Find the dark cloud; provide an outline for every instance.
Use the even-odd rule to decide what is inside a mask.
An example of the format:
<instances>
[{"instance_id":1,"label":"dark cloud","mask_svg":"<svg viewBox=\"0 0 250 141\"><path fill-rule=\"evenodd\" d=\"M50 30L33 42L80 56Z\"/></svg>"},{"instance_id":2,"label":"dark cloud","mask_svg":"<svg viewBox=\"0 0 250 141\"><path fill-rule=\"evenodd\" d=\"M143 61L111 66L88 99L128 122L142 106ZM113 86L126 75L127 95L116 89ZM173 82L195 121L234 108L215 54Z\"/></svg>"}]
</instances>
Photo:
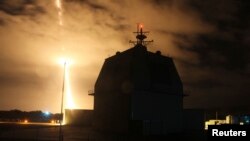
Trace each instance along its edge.
<instances>
[{"instance_id":1,"label":"dark cloud","mask_svg":"<svg viewBox=\"0 0 250 141\"><path fill-rule=\"evenodd\" d=\"M63 2L65 6L65 13L72 10L72 7L74 7L79 4L80 8L79 10L86 9L82 11L88 10L87 11L87 13L92 12L90 13L96 17L93 18L95 26L102 26L106 28L109 28L113 30L125 31L130 26L127 24L123 23L123 21L127 20L126 17L121 14L118 14L110 8L110 5L108 5L105 3L100 2L91 0L65 0ZM114 1L115 4L120 4L118 3ZM97 29L92 29L95 30ZM79 8L78 6L77 8ZM85 12L84 14L86 14Z\"/></svg>"},{"instance_id":2,"label":"dark cloud","mask_svg":"<svg viewBox=\"0 0 250 141\"><path fill-rule=\"evenodd\" d=\"M249 11L250 3L249 1L241 0L218 0L220 1L215 0L207 1L189 0L190 4L190 7L194 8L192 9L196 11L197 11L202 19L207 22L214 25L217 29L217 32L222 33L220 36L226 36L226 34L232 35L236 38L242 38L247 33L245 29L249 29L250 19Z\"/></svg>"},{"instance_id":3,"label":"dark cloud","mask_svg":"<svg viewBox=\"0 0 250 141\"><path fill-rule=\"evenodd\" d=\"M236 70L247 71L249 62L250 51L249 47L240 40L235 39L227 40L217 36L216 37L207 35L201 35L197 37L195 37L197 41L198 42L195 42L191 39L188 37L184 35L173 35L177 38L180 38L174 43L178 44L178 47L184 50L186 50L192 52L197 53L199 57L199 66L202 67L222 68L228 70ZM190 44L192 45L190 48Z\"/></svg>"},{"instance_id":4,"label":"dark cloud","mask_svg":"<svg viewBox=\"0 0 250 141\"><path fill-rule=\"evenodd\" d=\"M184 51L192 53L197 56L195 64L189 60L177 59L177 61L185 71L181 73L184 87L190 96L185 98L185 104L187 107L220 108L234 108L238 109L243 107L247 107L248 103L246 99L249 99L248 90L249 80L250 76L249 71L249 58L250 54L249 41L249 30L250 26L249 21L249 2L242 0L213 0L207 1L191 0L187 0L184 7L195 12L202 21L214 27L212 32L193 35L178 33L167 33L174 37L175 46Z\"/></svg>"},{"instance_id":5,"label":"dark cloud","mask_svg":"<svg viewBox=\"0 0 250 141\"><path fill-rule=\"evenodd\" d=\"M202 36L204 37L200 37L200 42L201 40L202 44L197 44L192 50L200 54L200 64L203 66L216 67L220 67L231 70L245 70L247 67L249 59L248 58L250 55L250 49L240 41L236 40L235 41L231 40L224 40L219 37L216 38L207 36Z\"/></svg>"},{"instance_id":6,"label":"dark cloud","mask_svg":"<svg viewBox=\"0 0 250 141\"><path fill-rule=\"evenodd\" d=\"M247 11L250 3L241 0L237 1L233 0L207 1L190 0L186 3L195 11L197 11L202 19L217 28L214 32L207 34L199 34L195 36L191 36L186 34L180 33L169 33L176 38L175 43L179 48L193 52L198 54L200 62L199 65L202 67L217 67L232 70L247 70L249 59L248 59L250 55L249 42L247 44L243 41L248 40L249 36L248 30L250 26L249 25L249 21L250 17Z\"/></svg>"},{"instance_id":7,"label":"dark cloud","mask_svg":"<svg viewBox=\"0 0 250 141\"><path fill-rule=\"evenodd\" d=\"M250 3L249 1L241 0L218 0L220 1L214 0L203 2L203 1L198 2L197 0L190 0L191 4L189 5L191 6L200 13L201 17L206 21L216 25L220 28L218 29L226 30L227 28L231 28L230 29L234 27L239 28L244 28L245 26L249 26L249 9Z\"/></svg>"},{"instance_id":8,"label":"dark cloud","mask_svg":"<svg viewBox=\"0 0 250 141\"><path fill-rule=\"evenodd\" d=\"M216 24L220 22L231 21L231 22L234 21L235 16L237 16L238 10L241 3L241 2L245 1L239 0L213 0L207 1L193 0L189 0L185 3L187 4L194 10L198 11L200 14L203 20L205 20L213 24Z\"/></svg>"},{"instance_id":9,"label":"dark cloud","mask_svg":"<svg viewBox=\"0 0 250 141\"><path fill-rule=\"evenodd\" d=\"M175 7L176 6L175 3L176 5L176 0L146 0L149 2L153 4L158 7L162 7L160 6L167 7L165 6L170 7Z\"/></svg>"},{"instance_id":10,"label":"dark cloud","mask_svg":"<svg viewBox=\"0 0 250 141\"><path fill-rule=\"evenodd\" d=\"M3 20L5 19L0 18L0 26L3 26L7 23Z\"/></svg>"},{"instance_id":11,"label":"dark cloud","mask_svg":"<svg viewBox=\"0 0 250 141\"><path fill-rule=\"evenodd\" d=\"M209 89L225 87L230 87L230 85L226 84L215 79L209 78L204 78L206 79L197 80L193 82L186 82L184 83L186 87L200 88L203 89Z\"/></svg>"},{"instance_id":12,"label":"dark cloud","mask_svg":"<svg viewBox=\"0 0 250 141\"><path fill-rule=\"evenodd\" d=\"M63 2L68 3L72 3L77 4L86 5L91 9L94 11L99 11L97 10L103 11L107 11L108 10L106 6L105 8L105 6L100 4L95 1L91 0L66 0Z\"/></svg>"},{"instance_id":13,"label":"dark cloud","mask_svg":"<svg viewBox=\"0 0 250 141\"><path fill-rule=\"evenodd\" d=\"M193 34L195 35L185 33L177 32L162 30L157 30L157 32L161 32L160 33L168 35L173 37L173 43L179 47L180 48L186 50L190 49L191 46L195 43L196 43L197 39L197 37L201 36L198 34Z\"/></svg>"},{"instance_id":14,"label":"dark cloud","mask_svg":"<svg viewBox=\"0 0 250 141\"><path fill-rule=\"evenodd\" d=\"M105 25L109 28L111 28L118 31L127 31L125 30L129 29L130 26L129 25L121 24L113 25L109 23L105 23Z\"/></svg>"},{"instance_id":15,"label":"dark cloud","mask_svg":"<svg viewBox=\"0 0 250 141\"><path fill-rule=\"evenodd\" d=\"M0 11L2 11L6 13L7 14L15 16L21 15L34 16L38 14L45 13L45 9L42 7L38 5L37 5L36 1L32 0L1 0L0 3Z\"/></svg>"}]
</instances>

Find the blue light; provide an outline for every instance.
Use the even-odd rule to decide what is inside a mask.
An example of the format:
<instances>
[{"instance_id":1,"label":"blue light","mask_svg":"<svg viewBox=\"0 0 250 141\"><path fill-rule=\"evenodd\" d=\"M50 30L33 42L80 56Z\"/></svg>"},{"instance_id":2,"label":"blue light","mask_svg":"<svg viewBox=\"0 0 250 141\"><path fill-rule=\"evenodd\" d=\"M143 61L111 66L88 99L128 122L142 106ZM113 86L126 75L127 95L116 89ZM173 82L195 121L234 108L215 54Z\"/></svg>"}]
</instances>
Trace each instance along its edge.
<instances>
[{"instance_id":1,"label":"blue light","mask_svg":"<svg viewBox=\"0 0 250 141\"><path fill-rule=\"evenodd\" d=\"M43 112L45 116L49 116L50 114L50 112L46 111L44 112Z\"/></svg>"}]
</instances>

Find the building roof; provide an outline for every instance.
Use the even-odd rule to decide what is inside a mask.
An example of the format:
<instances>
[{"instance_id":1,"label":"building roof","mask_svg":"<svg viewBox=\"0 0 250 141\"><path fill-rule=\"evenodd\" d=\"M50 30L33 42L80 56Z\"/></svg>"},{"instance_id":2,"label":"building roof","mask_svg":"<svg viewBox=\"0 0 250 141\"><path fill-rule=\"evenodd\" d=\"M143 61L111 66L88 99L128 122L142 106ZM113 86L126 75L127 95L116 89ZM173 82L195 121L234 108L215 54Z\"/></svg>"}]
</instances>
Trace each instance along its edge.
<instances>
[{"instance_id":1,"label":"building roof","mask_svg":"<svg viewBox=\"0 0 250 141\"><path fill-rule=\"evenodd\" d=\"M106 59L96 82L95 91L120 91L124 93L129 93L137 91L151 92L158 93L179 95L183 95L182 83L176 69L172 58L162 55L160 51L158 51L155 53L147 51L147 49L144 45L140 43L129 49L122 52L117 52L116 55L110 57Z\"/></svg>"}]
</instances>

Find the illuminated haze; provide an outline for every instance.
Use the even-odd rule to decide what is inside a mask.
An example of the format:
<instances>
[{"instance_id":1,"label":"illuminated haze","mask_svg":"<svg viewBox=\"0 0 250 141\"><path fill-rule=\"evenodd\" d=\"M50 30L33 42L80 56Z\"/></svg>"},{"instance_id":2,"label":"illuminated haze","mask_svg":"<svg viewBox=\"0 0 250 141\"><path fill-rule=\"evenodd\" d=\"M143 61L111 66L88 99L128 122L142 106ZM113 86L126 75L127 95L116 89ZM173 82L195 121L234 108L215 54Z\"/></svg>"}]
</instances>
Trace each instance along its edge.
<instances>
[{"instance_id":1,"label":"illuminated haze","mask_svg":"<svg viewBox=\"0 0 250 141\"><path fill-rule=\"evenodd\" d=\"M164 55L168 55L174 58L177 69L182 79L186 93L191 95L185 99L185 107L207 108L216 107L250 107L248 103L249 95L247 88L249 84L249 42L249 25L244 23L249 23L249 19L245 13L243 4L239 1L227 0L204 2L193 0L182 1L178 0L126 0L122 1L116 0L66 0L62 1L63 11L63 26L59 26L58 21L58 10L55 6L55 0L39 0L35 1L25 0L1 0L0 5L0 66L0 110L20 109L29 111L34 110L47 110L53 112L59 112L63 75L63 66L58 63L61 57L71 58L70 74L71 90L76 108L93 109L93 97L88 96L88 90L92 90L105 58L113 55L118 51L122 51L133 47L127 42L135 38L131 32L136 31L136 23L140 22L144 24L145 30L152 32L148 37L155 42L147 47L152 53L159 49ZM239 34L241 39L236 38Z\"/></svg>"}]
</instances>

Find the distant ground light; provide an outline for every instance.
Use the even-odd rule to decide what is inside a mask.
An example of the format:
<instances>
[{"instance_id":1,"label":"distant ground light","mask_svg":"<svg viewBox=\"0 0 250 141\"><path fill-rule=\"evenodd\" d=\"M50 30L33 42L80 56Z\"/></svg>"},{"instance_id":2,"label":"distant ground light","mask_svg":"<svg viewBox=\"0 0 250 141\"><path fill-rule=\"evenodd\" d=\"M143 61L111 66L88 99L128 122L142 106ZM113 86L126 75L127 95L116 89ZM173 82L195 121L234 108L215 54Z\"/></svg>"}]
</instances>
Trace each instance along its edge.
<instances>
[{"instance_id":1,"label":"distant ground light","mask_svg":"<svg viewBox=\"0 0 250 141\"><path fill-rule=\"evenodd\" d=\"M46 111L42 113L46 116L49 116L51 113L48 111Z\"/></svg>"}]
</instances>

